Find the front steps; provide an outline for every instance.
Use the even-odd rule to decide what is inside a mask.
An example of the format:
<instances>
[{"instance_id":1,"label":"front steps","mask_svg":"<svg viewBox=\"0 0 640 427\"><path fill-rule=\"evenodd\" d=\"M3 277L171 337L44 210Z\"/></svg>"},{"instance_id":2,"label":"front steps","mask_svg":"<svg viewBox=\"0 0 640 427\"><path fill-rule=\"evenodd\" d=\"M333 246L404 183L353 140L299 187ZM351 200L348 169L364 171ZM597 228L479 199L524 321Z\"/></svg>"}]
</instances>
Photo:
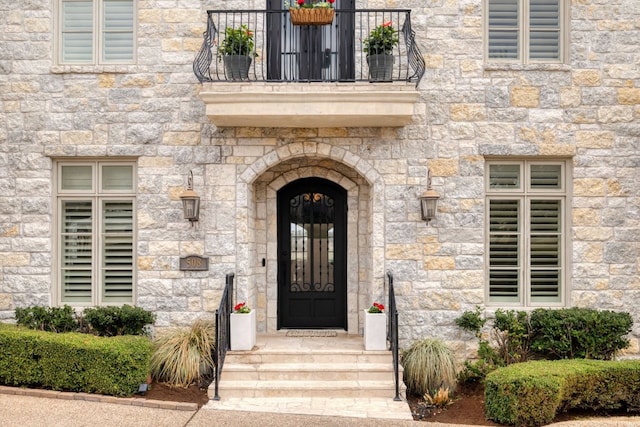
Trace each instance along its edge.
<instances>
[{"instance_id":1,"label":"front steps","mask_svg":"<svg viewBox=\"0 0 640 427\"><path fill-rule=\"evenodd\" d=\"M338 337L321 337L305 338L280 335L258 336L258 342L252 351L229 351L226 356L219 386L220 401L211 401L207 406L222 409L239 406L238 410L264 410L273 406L274 411L298 413L325 414L328 409L322 406L347 407L349 415L378 413L380 417L412 419L406 401L394 402L395 388L391 351L364 351L362 337L339 334ZM209 396L213 400L215 390L213 383L209 389ZM401 396L404 397L404 386L400 372ZM365 405L358 410L358 405Z\"/></svg>"}]
</instances>

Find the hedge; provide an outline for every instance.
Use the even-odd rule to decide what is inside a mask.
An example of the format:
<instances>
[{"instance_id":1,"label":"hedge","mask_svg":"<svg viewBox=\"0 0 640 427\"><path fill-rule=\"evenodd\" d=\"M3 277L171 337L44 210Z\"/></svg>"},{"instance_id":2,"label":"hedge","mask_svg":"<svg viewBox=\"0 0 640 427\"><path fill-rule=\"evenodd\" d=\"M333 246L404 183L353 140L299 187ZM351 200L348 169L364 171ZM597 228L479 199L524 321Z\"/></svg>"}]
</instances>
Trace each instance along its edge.
<instances>
[{"instance_id":1,"label":"hedge","mask_svg":"<svg viewBox=\"0 0 640 427\"><path fill-rule=\"evenodd\" d=\"M149 338L138 336L97 337L92 335L77 333L58 334L50 332L32 330L8 324L0 324L0 384L16 386L38 387L57 390L93 393L120 396L132 395L137 391L140 384L145 382L150 371L149 366L153 345Z\"/></svg>"},{"instance_id":2,"label":"hedge","mask_svg":"<svg viewBox=\"0 0 640 427\"><path fill-rule=\"evenodd\" d=\"M608 361L573 359L575 360L538 361L515 364L497 370L487 375L485 385L485 408L487 418L502 424L521 426L539 426L551 422L558 413L574 408L587 408L595 410L621 408L627 406L632 407L640 405L640 361Z\"/></svg>"}]
</instances>

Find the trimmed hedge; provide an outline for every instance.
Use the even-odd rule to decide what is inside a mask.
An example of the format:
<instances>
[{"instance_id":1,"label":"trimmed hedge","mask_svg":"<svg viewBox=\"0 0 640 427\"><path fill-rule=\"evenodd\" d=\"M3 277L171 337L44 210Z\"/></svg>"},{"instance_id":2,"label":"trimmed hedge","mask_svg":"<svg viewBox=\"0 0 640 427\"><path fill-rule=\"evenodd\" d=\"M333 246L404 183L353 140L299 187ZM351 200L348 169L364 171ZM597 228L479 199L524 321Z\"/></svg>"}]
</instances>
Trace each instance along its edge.
<instances>
[{"instance_id":1,"label":"trimmed hedge","mask_svg":"<svg viewBox=\"0 0 640 427\"><path fill-rule=\"evenodd\" d=\"M22 328L14 325L0 324L0 384L15 386L30 386L58 390L93 393L120 396L132 395L137 391L140 384L145 382L149 373L150 358L153 351L153 344L149 338L136 336L98 337L92 335L76 333L59 334Z\"/></svg>"},{"instance_id":2,"label":"trimmed hedge","mask_svg":"<svg viewBox=\"0 0 640 427\"><path fill-rule=\"evenodd\" d=\"M609 409L640 405L640 361L606 361L573 359L575 360L538 361L515 364L497 370L487 375L485 383L485 408L487 417L499 423L520 426L539 426L551 422L558 413L572 408Z\"/></svg>"}]
</instances>

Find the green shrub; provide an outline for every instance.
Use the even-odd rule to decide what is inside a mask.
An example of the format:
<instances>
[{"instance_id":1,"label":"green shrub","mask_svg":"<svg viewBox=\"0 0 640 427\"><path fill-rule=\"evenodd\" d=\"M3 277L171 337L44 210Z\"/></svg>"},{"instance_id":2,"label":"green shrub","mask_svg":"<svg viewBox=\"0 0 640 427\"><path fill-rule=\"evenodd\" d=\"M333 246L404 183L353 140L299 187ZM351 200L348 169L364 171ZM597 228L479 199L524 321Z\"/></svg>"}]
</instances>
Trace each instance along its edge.
<instances>
[{"instance_id":1,"label":"green shrub","mask_svg":"<svg viewBox=\"0 0 640 427\"><path fill-rule=\"evenodd\" d=\"M461 328L474 334L479 340L478 360L472 362L466 361L459 377L460 382L482 381L485 375L499 367L525 361L532 357L546 359L579 358L610 360L618 351L627 347L629 342L625 336L631 331L632 319L628 313L622 313L582 308L560 309L538 309L529 314L523 311L504 311L500 309L496 310L490 332L491 341L484 338L481 332L487 320L483 318L480 308L476 307L476 311L466 311L454 321Z\"/></svg>"},{"instance_id":2,"label":"green shrub","mask_svg":"<svg viewBox=\"0 0 640 427\"><path fill-rule=\"evenodd\" d=\"M620 350L626 348L629 344L629 340L625 337L631 330L633 322L629 313L608 311L601 311L583 308L569 308L571 309L551 310L538 309L531 313L531 325L535 333L532 343L532 349L542 357L550 359L579 358L610 360Z\"/></svg>"},{"instance_id":3,"label":"green shrub","mask_svg":"<svg viewBox=\"0 0 640 427\"><path fill-rule=\"evenodd\" d=\"M129 305L124 305L120 307L111 306L88 308L84 310L83 316L91 331L101 336L134 335L143 335L145 332L144 326L155 323L155 315L152 313L139 307L133 307Z\"/></svg>"},{"instance_id":4,"label":"green shrub","mask_svg":"<svg viewBox=\"0 0 640 427\"><path fill-rule=\"evenodd\" d=\"M576 360L539 361L515 364L497 370L487 375L485 383L485 408L487 417L503 424L522 426L538 426L551 422L558 413L573 408L614 409L626 406L635 407L640 403L640 361L603 361L574 359Z\"/></svg>"},{"instance_id":5,"label":"green shrub","mask_svg":"<svg viewBox=\"0 0 640 427\"><path fill-rule=\"evenodd\" d=\"M58 390L104 394L120 396L131 395L137 391L139 384L145 382L149 372L149 363L153 347L151 341L146 337L100 337L76 333L60 334L26 329L12 325L0 324L0 383L13 386L32 386Z\"/></svg>"},{"instance_id":6,"label":"green shrub","mask_svg":"<svg viewBox=\"0 0 640 427\"><path fill-rule=\"evenodd\" d=\"M425 339L416 342L402 353L402 365L404 369L404 377L409 393L418 395L433 394L440 388L454 391L456 382L455 354L443 341L436 339Z\"/></svg>"},{"instance_id":7,"label":"green shrub","mask_svg":"<svg viewBox=\"0 0 640 427\"><path fill-rule=\"evenodd\" d=\"M201 382L207 377L212 375L214 367L212 352L215 347L215 324L211 321L199 319L189 328L177 328L170 331L156 340L156 346L151 361L151 373L154 379L174 385L186 387L196 382Z\"/></svg>"},{"instance_id":8,"label":"green shrub","mask_svg":"<svg viewBox=\"0 0 640 427\"><path fill-rule=\"evenodd\" d=\"M75 315L75 311L67 304L62 307L46 307L38 306L23 308L15 308L15 315L17 324L28 328L33 329L54 332L67 332L76 331L79 325Z\"/></svg>"}]
</instances>

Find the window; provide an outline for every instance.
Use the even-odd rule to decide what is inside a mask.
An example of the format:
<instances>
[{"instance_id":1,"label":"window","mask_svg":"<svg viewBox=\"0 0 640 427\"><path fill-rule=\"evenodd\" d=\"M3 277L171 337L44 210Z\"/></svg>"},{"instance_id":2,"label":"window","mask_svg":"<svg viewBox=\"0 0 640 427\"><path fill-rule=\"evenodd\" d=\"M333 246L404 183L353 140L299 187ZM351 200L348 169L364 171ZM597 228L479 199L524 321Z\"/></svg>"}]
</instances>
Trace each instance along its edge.
<instances>
[{"instance_id":1,"label":"window","mask_svg":"<svg viewBox=\"0 0 640 427\"><path fill-rule=\"evenodd\" d=\"M62 64L121 64L132 63L134 59L134 22L135 0L58 0L58 62Z\"/></svg>"},{"instance_id":2,"label":"window","mask_svg":"<svg viewBox=\"0 0 640 427\"><path fill-rule=\"evenodd\" d=\"M546 62L561 63L564 59L564 35L566 30L565 17L567 13L566 0L486 0L487 19L486 32L487 58L491 60L523 63Z\"/></svg>"},{"instance_id":3,"label":"window","mask_svg":"<svg viewBox=\"0 0 640 427\"><path fill-rule=\"evenodd\" d=\"M487 165L486 189L487 199L486 251L488 262L488 302L504 305L533 306L563 305L565 288L567 234L566 225L567 187L567 166L565 162L545 162L524 160L516 162L489 161Z\"/></svg>"},{"instance_id":4,"label":"window","mask_svg":"<svg viewBox=\"0 0 640 427\"><path fill-rule=\"evenodd\" d=\"M94 305L132 303L134 286L134 255L135 165L131 163L99 162L57 163L58 262L59 303L73 305Z\"/></svg>"}]
</instances>

